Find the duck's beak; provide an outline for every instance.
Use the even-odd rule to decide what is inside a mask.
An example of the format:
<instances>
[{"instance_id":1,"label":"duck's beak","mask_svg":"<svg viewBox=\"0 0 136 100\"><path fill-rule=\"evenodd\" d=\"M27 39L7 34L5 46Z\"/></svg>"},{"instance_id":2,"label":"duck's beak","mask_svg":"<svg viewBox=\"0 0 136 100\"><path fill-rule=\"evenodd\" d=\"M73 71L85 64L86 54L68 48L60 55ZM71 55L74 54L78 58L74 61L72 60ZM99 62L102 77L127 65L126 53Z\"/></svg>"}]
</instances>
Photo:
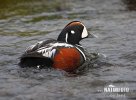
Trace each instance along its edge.
<instances>
[{"instance_id":1,"label":"duck's beak","mask_svg":"<svg viewBox=\"0 0 136 100\"><path fill-rule=\"evenodd\" d=\"M94 33L89 33L88 31L89 36L88 34L88 38L98 38L98 36L93 34Z\"/></svg>"}]
</instances>

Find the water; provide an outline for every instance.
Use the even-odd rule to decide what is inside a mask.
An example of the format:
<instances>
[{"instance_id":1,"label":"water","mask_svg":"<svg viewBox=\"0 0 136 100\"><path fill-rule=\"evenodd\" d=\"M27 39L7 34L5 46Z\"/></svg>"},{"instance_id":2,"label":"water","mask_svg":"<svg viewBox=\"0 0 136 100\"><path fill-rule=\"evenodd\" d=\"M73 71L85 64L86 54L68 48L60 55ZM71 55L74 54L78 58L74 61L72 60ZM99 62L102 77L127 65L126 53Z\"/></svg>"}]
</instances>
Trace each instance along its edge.
<instances>
[{"instance_id":1,"label":"water","mask_svg":"<svg viewBox=\"0 0 136 100\"><path fill-rule=\"evenodd\" d=\"M0 1L0 54L0 100L66 100L123 100L136 99L136 45L135 47L136 41L136 1L134 0L77 0L79 1L71 0L62 2L58 0L56 1L31 0L27 1L23 0L22 1L12 0L12 2L9 0ZM95 34L100 38L96 39L87 39L82 41L81 44L90 52L98 52L106 55L108 57L105 59L100 59L101 62L96 63L94 68L90 68L87 72L81 75L69 75L62 71L45 69L39 70L30 68L22 69L17 65L19 58L26 48L30 45L38 41L47 39L52 38L56 39L59 33L66 24L73 20L79 20L83 22L87 27L89 31ZM127 87L131 90L127 93L123 93L123 95L119 93L112 94L104 93L102 90L110 84L114 85L118 87Z\"/></svg>"}]
</instances>

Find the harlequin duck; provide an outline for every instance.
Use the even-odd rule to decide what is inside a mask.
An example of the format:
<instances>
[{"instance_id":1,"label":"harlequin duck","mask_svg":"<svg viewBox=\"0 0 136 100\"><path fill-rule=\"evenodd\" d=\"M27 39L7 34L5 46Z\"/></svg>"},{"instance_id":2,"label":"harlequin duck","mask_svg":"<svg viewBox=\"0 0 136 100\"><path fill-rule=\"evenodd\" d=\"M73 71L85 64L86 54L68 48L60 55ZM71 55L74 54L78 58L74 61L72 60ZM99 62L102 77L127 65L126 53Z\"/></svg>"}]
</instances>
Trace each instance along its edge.
<instances>
[{"instance_id":1,"label":"harlequin duck","mask_svg":"<svg viewBox=\"0 0 136 100\"><path fill-rule=\"evenodd\" d=\"M71 22L65 26L65 27L59 35L57 39L58 40L53 40L41 41L35 44L30 46L20 58L20 63L18 64L22 67L41 67L39 68L46 66L52 67L58 69L64 70L65 71L70 72L77 69L80 66L86 61L86 56L82 47L79 43L82 39L86 38L90 35L94 36L92 35L94 34L89 34L85 26L79 21L73 21Z\"/></svg>"}]
</instances>

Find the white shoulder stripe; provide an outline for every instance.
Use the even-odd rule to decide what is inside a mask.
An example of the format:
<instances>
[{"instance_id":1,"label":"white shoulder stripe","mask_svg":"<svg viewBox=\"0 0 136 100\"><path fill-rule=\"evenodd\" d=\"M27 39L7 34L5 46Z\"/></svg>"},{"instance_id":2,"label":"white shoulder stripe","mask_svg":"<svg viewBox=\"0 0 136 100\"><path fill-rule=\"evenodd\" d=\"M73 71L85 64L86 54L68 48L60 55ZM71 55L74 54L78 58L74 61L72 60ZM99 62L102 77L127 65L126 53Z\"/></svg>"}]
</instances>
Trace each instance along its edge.
<instances>
[{"instance_id":1,"label":"white shoulder stripe","mask_svg":"<svg viewBox=\"0 0 136 100\"><path fill-rule=\"evenodd\" d=\"M53 58L56 52L56 49L54 49L53 48L52 53Z\"/></svg>"},{"instance_id":2,"label":"white shoulder stripe","mask_svg":"<svg viewBox=\"0 0 136 100\"><path fill-rule=\"evenodd\" d=\"M81 50L77 47L76 47L83 56L86 61L86 57L82 50Z\"/></svg>"}]
</instances>

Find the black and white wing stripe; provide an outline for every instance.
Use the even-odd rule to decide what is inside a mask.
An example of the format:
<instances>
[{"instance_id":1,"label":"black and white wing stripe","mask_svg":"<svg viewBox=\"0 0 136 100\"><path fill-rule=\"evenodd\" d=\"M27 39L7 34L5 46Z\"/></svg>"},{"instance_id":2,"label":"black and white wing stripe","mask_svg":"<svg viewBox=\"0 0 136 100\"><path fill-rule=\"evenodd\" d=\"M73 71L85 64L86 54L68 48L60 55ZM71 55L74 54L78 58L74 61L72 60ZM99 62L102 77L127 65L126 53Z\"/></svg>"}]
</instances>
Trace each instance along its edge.
<instances>
[{"instance_id":1,"label":"black and white wing stripe","mask_svg":"<svg viewBox=\"0 0 136 100\"><path fill-rule=\"evenodd\" d=\"M53 50L53 48L49 48L41 47L43 48L39 48L36 52L40 54L44 57L51 58L53 58L56 52L56 51L55 47Z\"/></svg>"},{"instance_id":2,"label":"black and white wing stripe","mask_svg":"<svg viewBox=\"0 0 136 100\"><path fill-rule=\"evenodd\" d=\"M66 47L70 48L71 47L75 47L69 44L65 43L55 42L57 43L49 43L49 45L47 46L42 47L37 50L37 52L42 54L42 56L46 57L53 58L55 54L57 51L58 47Z\"/></svg>"},{"instance_id":3,"label":"black and white wing stripe","mask_svg":"<svg viewBox=\"0 0 136 100\"><path fill-rule=\"evenodd\" d=\"M40 41L37 43L33 45L32 45L25 50L26 53L33 52L42 47L47 46L48 46L48 44L52 42L56 42L56 40L48 40L46 41Z\"/></svg>"},{"instance_id":4,"label":"black and white wing stripe","mask_svg":"<svg viewBox=\"0 0 136 100\"><path fill-rule=\"evenodd\" d=\"M22 58L29 57L38 57L45 58L43 57L49 58L53 58L58 49L58 47L69 47L67 48L75 47L73 45L65 43L54 41L56 40L51 40L47 41L41 41L36 44L29 47L28 48L24 54L23 56L22 54Z\"/></svg>"}]
</instances>

